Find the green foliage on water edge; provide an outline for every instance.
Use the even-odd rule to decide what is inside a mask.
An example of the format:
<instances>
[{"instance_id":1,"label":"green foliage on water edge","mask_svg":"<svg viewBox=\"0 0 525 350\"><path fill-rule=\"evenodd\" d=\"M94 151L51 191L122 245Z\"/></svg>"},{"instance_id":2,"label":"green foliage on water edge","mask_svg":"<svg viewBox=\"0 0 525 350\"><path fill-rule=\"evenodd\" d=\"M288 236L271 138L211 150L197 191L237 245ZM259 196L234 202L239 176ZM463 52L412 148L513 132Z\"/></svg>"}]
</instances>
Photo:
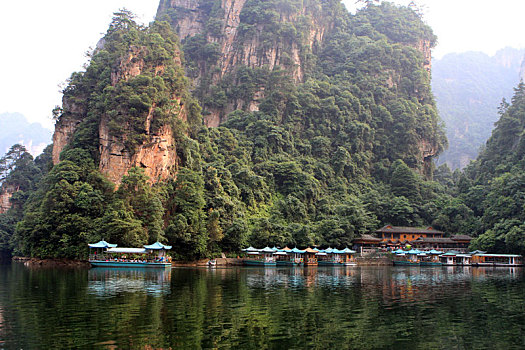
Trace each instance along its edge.
<instances>
[{"instance_id":1,"label":"green foliage on water edge","mask_svg":"<svg viewBox=\"0 0 525 350\"><path fill-rule=\"evenodd\" d=\"M237 110L228 115L227 121L217 128L203 127L199 104L191 97L181 68L169 53L178 53L177 40L165 22L155 22L149 27L140 27L124 12L117 14L104 39L102 48L96 50L85 72L74 74L64 92L65 102L62 118L80 121L72 140L61 155L61 162L50 170L25 204L24 217L18 224L12 240L16 253L42 257L82 257L87 253L86 243L103 239L122 245L140 245L158 240L173 244L176 257L192 259L228 252L236 252L248 245L315 245L348 246L353 238L385 224L420 226L432 224L451 233L460 233L452 219L457 215L455 199L444 184L433 182L431 162L422 160L421 144L430 144L438 154L446 144L429 86L429 76L423 67L423 55L413 47L419 39L435 40L430 30L408 9L388 4L368 7L353 17L345 11L339 1L320 2L311 0L319 6L319 14L330 14L337 24L326 36L323 46L308 52L304 83L293 84L286 66L271 69L238 67L235 79L195 92L201 104L221 109L232 95L250 98L258 85L263 84L265 93L257 112ZM121 139L129 152L149 137L143 122L152 110L158 127L172 125L179 163L176 176L150 187L142 169L131 169L117 188L99 173L99 128L103 115L112 136ZM273 12L279 6L299 6L300 2L254 1L243 10L243 23L275 23ZM194 64L215 61L211 44L197 35L183 42L190 78ZM115 79L114 68L126 63L130 54L142 55L146 63L140 75L124 80ZM180 121L176 103L179 99L187 105L188 121ZM210 2L209 14L220 10ZM211 14L208 30L216 28ZM292 22L296 32L301 21ZM280 21L280 31L288 24Z\"/></svg>"}]
</instances>

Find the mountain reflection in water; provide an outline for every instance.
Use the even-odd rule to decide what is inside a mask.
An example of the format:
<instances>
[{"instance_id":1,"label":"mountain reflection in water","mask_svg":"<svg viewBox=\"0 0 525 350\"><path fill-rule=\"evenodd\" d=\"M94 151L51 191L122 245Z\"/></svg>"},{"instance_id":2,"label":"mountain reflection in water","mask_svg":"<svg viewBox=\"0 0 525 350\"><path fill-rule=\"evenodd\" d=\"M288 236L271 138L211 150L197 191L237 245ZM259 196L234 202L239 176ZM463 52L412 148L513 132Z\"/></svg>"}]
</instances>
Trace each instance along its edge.
<instances>
[{"instance_id":1,"label":"mountain reflection in water","mask_svg":"<svg viewBox=\"0 0 525 350\"><path fill-rule=\"evenodd\" d=\"M97 268L86 270L29 269L20 264L0 265L0 348L133 348L212 348L260 349L269 348L352 348L359 349L396 348L404 349L453 348L525 348L525 307L525 282L522 268L402 267L226 268L206 269L176 268L169 270L143 269L111 269Z\"/></svg>"}]
</instances>

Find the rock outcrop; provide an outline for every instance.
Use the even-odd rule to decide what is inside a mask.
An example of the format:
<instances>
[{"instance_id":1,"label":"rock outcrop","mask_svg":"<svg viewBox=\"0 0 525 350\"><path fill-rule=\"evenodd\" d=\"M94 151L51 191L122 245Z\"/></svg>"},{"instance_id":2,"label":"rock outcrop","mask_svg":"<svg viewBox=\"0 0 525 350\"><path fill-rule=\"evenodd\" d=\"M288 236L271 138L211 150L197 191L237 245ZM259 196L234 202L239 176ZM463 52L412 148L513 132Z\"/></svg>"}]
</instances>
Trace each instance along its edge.
<instances>
[{"instance_id":1,"label":"rock outcrop","mask_svg":"<svg viewBox=\"0 0 525 350\"><path fill-rule=\"evenodd\" d=\"M119 184L121 179L131 167L142 167L153 183L167 179L176 169L178 160L171 125L164 125L156 132L151 132L151 124L154 117L155 102L144 120L146 140L131 151L124 145L128 135L112 135L108 126L109 118L106 114L102 116L99 126L99 151L100 155L99 170L113 182ZM131 47L128 56L123 58L120 63L119 69L113 72L111 78L113 87L121 80L127 80L140 74L146 69L141 48ZM188 119L178 91L173 93L172 98L178 103L173 116L183 120ZM173 59L177 65L181 65L180 53L175 51ZM162 73L165 68L160 65L152 68L156 75Z\"/></svg>"},{"instance_id":2,"label":"rock outcrop","mask_svg":"<svg viewBox=\"0 0 525 350\"><path fill-rule=\"evenodd\" d=\"M176 148L171 127L168 125L163 126L158 133L150 134L150 138L131 153L125 146L122 138L111 135L107 126L107 118L103 118L99 128L100 142L100 157L99 170L113 182L119 184L122 177L132 167L139 167L144 169L152 182L157 182L166 179L177 171L178 159L176 152Z\"/></svg>"},{"instance_id":3,"label":"rock outcrop","mask_svg":"<svg viewBox=\"0 0 525 350\"><path fill-rule=\"evenodd\" d=\"M428 141L423 139L418 143L418 147L420 152L420 157L422 165L419 169L422 175L432 174L432 158L436 156L439 152L437 145L434 144Z\"/></svg>"},{"instance_id":4,"label":"rock outcrop","mask_svg":"<svg viewBox=\"0 0 525 350\"><path fill-rule=\"evenodd\" d=\"M172 129L172 125L169 120L162 125L155 121L157 102L153 99L148 113L144 115L143 121L139 121L143 125L119 125L121 132L114 132L110 126L113 116L109 113L90 110L85 96L79 96L73 87L70 92L65 92L63 100L63 112L56 124L53 139L53 163L57 164L60 160L60 153L72 140L79 126L88 116L89 112L98 114L98 141L98 158L98 169L113 182L118 184L131 167L142 167L153 183L166 179L176 171L178 166L178 159ZM115 62L109 79L111 87L115 88L119 84L144 73L155 77L162 76L166 68L163 64L147 58L149 53L146 47L130 46L125 55ZM170 91L169 102L170 110L168 119L177 118L187 121L186 109L182 99L183 91ZM170 69L180 69L182 78L181 59L180 51L170 52ZM137 130L141 133L140 142L128 143L131 134L136 136ZM105 43L101 40L96 49L102 50ZM130 112L119 106L118 113ZM156 123L156 128L151 126Z\"/></svg>"},{"instance_id":5,"label":"rock outcrop","mask_svg":"<svg viewBox=\"0 0 525 350\"><path fill-rule=\"evenodd\" d=\"M13 194L16 190L14 187L10 186L4 186L0 187L0 214L2 214L6 212L10 209L12 205L10 200Z\"/></svg>"},{"instance_id":6,"label":"rock outcrop","mask_svg":"<svg viewBox=\"0 0 525 350\"><path fill-rule=\"evenodd\" d=\"M53 140L53 145L52 158L54 164L58 164L60 158L60 154L64 148L70 141L76 130L79 123L85 118L86 112L86 96L78 96L77 99L65 94L62 100L63 112L61 116L55 124L55 129L52 140Z\"/></svg>"},{"instance_id":7,"label":"rock outcrop","mask_svg":"<svg viewBox=\"0 0 525 350\"><path fill-rule=\"evenodd\" d=\"M214 1L221 8L215 9L214 15L210 14L209 4L214 2L207 0L165 0L160 3L157 14L158 18L166 14L170 14L173 27L182 41L196 35L204 35L207 41L218 46L218 61L211 65L204 60L198 63L198 74L193 78L197 87L203 80L218 86L223 80L238 81L236 73L240 66L253 69L262 68L270 72L279 67L285 70L287 75L296 83L303 81L308 53L320 46L325 35L334 25L331 17L322 15L323 9L321 4L313 4L296 8L290 6L285 10L277 11L279 18L276 22L279 30L258 19L243 19L242 15L247 4L247 0L226 0ZM260 101L265 97L265 85L258 85L249 98L229 97L225 106L218 108L203 104L206 111L205 122L207 126L218 126L224 121L227 114L237 109L257 112ZM209 29L212 25L220 27L219 33ZM294 24L302 26L303 33L299 33Z\"/></svg>"},{"instance_id":8,"label":"rock outcrop","mask_svg":"<svg viewBox=\"0 0 525 350\"><path fill-rule=\"evenodd\" d=\"M428 73L430 77L432 65L431 56L431 48L432 48L430 40L428 40L420 39L415 47L418 50L422 53L424 61L423 63L423 67Z\"/></svg>"}]
</instances>

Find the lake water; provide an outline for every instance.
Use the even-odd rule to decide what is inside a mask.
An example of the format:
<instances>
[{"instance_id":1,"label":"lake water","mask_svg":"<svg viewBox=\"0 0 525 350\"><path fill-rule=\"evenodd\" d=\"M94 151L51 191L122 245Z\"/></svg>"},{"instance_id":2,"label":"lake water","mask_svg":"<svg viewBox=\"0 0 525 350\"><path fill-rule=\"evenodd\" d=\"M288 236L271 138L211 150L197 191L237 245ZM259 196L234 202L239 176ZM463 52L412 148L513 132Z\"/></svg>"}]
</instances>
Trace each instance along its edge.
<instances>
[{"instance_id":1,"label":"lake water","mask_svg":"<svg viewBox=\"0 0 525 350\"><path fill-rule=\"evenodd\" d=\"M522 268L387 267L263 268L172 269L165 271L93 268L89 270L31 269L15 263L0 266L0 349L22 348L27 349L115 348L150 349L164 348L183 349L308 349L525 349L525 280Z\"/></svg>"}]
</instances>

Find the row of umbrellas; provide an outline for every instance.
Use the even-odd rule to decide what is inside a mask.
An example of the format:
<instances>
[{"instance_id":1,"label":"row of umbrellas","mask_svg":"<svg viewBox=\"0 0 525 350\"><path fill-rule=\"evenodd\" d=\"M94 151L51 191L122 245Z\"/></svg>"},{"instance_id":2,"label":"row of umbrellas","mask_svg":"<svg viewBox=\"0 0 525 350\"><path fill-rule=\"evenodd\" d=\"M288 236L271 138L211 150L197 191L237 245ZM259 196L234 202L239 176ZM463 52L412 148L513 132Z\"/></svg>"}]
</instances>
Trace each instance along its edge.
<instances>
[{"instance_id":1,"label":"row of umbrellas","mask_svg":"<svg viewBox=\"0 0 525 350\"><path fill-rule=\"evenodd\" d=\"M241 250L249 254L258 253L273 253L278 255L282 255L288 253L293 253L302 254L306 253L327 254L352 254L356 253L356 251L346 248L342 250L331 248L323 249L325 250L308 248L301 250L295 247L292 249L287 247L280 249L276 247L271 248L267 246L267 247L260 249L255 248L251 246Z\"/></svg>"},{"instance_id":2,"label":"row of umbrellas","mask_svg":"<svg viewBox=\"0 0 525 350\"><path fill-rule=\"evenodd\" d=\"M395 254L400 254L419 255L440 255L444 253L442 251L438 251L433 249L429 251L420 251L417 249L412 249L407 251L400 249L398 249L392 252Z\"/></svg>"}]
</instances>

